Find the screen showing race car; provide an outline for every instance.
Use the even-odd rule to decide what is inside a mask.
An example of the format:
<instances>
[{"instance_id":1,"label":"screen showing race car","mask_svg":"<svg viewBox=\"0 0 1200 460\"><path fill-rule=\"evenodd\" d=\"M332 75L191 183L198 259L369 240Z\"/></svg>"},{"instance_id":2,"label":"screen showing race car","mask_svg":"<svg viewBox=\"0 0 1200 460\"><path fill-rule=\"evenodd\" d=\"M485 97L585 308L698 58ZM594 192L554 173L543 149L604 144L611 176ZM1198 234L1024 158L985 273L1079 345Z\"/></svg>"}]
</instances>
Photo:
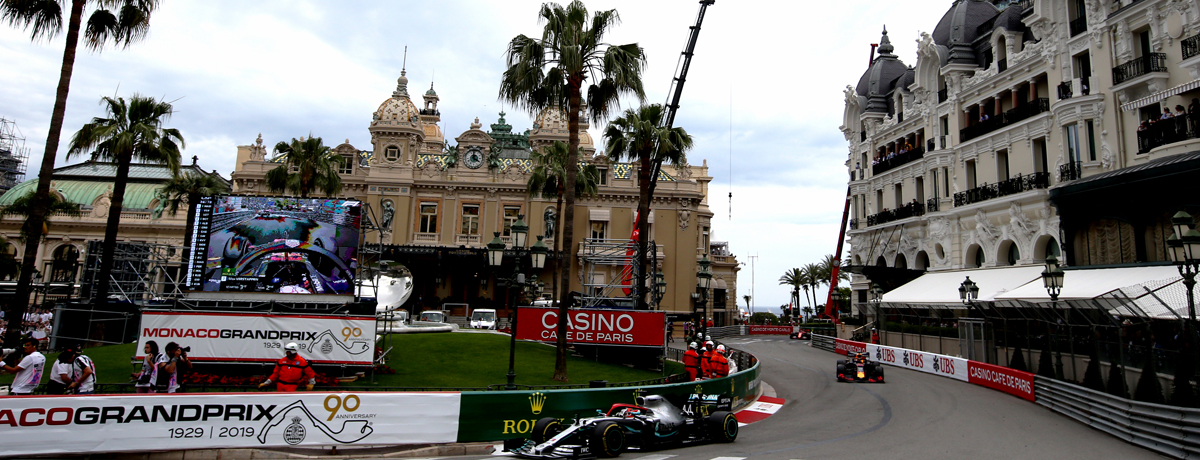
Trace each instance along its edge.
<instances>
[{"instance_id":1,"label":"screen showing race car","mask_svg":"<svg viewBox=\"0 0 1200 460\"><path fill-rule=\"evenodd\" d=\"M188 269L188 280L193 290L306 294L353 294L353 282L357 265L361 212L361 202L354 200L313 198L222 196L205 198L199 204L193 226L192 257Z\"/></svg>"}]
</instances>

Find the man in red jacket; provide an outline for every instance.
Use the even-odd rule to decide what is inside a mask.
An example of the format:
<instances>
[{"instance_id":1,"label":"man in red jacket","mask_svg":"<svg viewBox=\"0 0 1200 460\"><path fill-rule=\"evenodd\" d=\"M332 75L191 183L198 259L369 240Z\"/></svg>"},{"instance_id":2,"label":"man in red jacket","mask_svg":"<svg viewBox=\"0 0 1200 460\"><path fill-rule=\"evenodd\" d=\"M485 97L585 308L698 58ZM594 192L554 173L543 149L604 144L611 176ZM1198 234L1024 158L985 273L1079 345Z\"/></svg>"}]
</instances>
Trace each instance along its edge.
<instances>
[{"instance_id":1,"label":"man in red jacket","mask_svg":"<svg viewBox=\"0 0 1200 460\"><path fill-rule=\"evenodd\" d=\"M682 360L689 378L689 381L696 381L698 376L700 367L700 357L696 350L697 346L697 342L691 342L688 349L684 354Z\"/></svg>"},{"instance_id":2,"label":"man in red jacket","mask_svg":"<svg viewBox=\"0 0 1200 460\"><path fill-rule=\"evenodd\" d=\"M305 382L306 390L312 391L315 381L315 373L307 361L298 355L298 345L292 341L284 347L286 356L278 361L272 374L266 381L260 384L258 388L262 388L273 382L277 382L277 390L284 392L296 392L300 383Z\"/></svg>"},{"instance_id":3,"label":"man in red jacket","mask_svg":"<svg viewBox=\"0 0 1200 460\"><path fill-rule=\"evenodd\" d=\"M726 350L724 345L718 345L710 360L710 378L719 378L728 376L729 372L729 366L727 358L724 355Z\"/></svg>"}]
</instances>

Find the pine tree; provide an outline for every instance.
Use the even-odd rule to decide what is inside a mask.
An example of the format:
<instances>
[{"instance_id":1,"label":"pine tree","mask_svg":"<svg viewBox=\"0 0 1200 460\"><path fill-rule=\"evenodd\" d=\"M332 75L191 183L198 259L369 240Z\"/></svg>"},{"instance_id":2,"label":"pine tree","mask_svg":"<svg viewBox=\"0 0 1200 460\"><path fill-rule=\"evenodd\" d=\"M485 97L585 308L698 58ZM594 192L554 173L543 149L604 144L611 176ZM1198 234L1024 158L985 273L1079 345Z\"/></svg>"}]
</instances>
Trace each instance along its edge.
<instances>
[{"instance_id":1,"label":"pine tree","mask_svg":"<svg viewBox=\"0 0 1200 460\"><path fill-rule=\"evenodd\" d=\"M1185 350L1177 353L1175 371L1171 400L1171 404L1184 407L1196 407L1200 406L1200 401L1197 400L1195 391L1191 383L1191 379L1194 373L1194 357L1185 347Z\"/></svg>"},{"instance_id":2,"label":"pine tree","mask_svg":"<svg viewBox=\"0 0 1200 460\"><path fill-rule=\"evenodd\" d=\"M1111 363L1107 386L1107 392L1114 396L1127 399L1129 396L1124 374L1121 366L1117 363Z\"/></svg>"},{"instance_id":3,"label":"pine tree","mask_svg":"<svg viewBox=\"0 0 1200 460\"><path fill-rule=\"evenodd\" d=\"M1164 401L1163 389L1156 373L1156 360L1153 349L1147 356L1146 363L1138 380L1134 395L1134 399L1138 401L1145 402L1162 404Z\"/></svg>"},{"instance_id":4,"label":"pine tree","mask_svg":"<svg viewBox=\"0 0 1200 460\"><path fill-rule=\"evenodd\" d=\"M1009 368L1020 371L1028 372L1026 362L1025 364L1024 354L1021 348L1019 342L1013 352L1012 358L1009 362Z\"/></svg>"},{"instance_id":5,"label":"pine tree","mask_svg":"<svg viewBox=\"0 0 1200 460\"><path fill-rule=\"evenodd\" d=\"M1056 375L1049 350L1050 346L1050 339L1048 334L1044 343L1039 358L1037 373L1038 376L1054 379Z\"/></svg>"},{"instance_id":6,"label":"pine tree","mask_svg":"<svg viewBox=\"0 0 1200 460\"><path fill-rule=\"evenodd\" d=\"M1100 359L1098 349L1093 346L1089 355L1089 362L1085 371L1085 375L1082 383L1084 387L1101 392L1105 391L1104 382L1101 375L1100 366Z\"/></svg>"}]
</instances>

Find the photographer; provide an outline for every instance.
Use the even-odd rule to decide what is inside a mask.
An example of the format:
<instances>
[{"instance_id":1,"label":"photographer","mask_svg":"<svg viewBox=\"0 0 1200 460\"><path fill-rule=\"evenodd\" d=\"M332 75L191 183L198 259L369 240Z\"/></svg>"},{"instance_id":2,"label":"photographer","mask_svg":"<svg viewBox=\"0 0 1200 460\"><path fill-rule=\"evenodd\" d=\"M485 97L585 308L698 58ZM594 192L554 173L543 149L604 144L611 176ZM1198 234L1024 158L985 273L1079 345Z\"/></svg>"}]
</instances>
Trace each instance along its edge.
<instances>
[{"instance_id":1,"label":"photographer","mask_svg":"<svg viewBox=\"0 0 1200 460\"><path fill-rule=\"evenodd\" d=\"M180 347L176 342L169 342L165 349L166 353L161 356L156 364L158 368L157 374L157 392L175 393L180 387L179 370L190 368L191 364L187 357L186 352L190 351L190 347Z\"/></svg>"}]
</instances>

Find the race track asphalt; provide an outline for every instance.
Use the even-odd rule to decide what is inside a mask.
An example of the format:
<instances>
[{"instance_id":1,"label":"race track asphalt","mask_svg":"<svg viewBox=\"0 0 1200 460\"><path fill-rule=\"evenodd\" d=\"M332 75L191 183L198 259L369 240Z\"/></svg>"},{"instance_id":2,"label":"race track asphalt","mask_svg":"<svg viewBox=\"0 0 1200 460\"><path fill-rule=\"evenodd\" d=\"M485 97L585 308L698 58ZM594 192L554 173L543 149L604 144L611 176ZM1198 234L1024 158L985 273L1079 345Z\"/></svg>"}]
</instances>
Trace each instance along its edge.
<instances>
[{"instance_id":1,"label":"race track asphalt","mask_svg":"<svg viewBox=\"0 0 1200 460\"><path fill-rule=\"evenodd\" d=\"M784 337L732 338L725 343L757 355L763 367L762 377L786 403L773 417L743 427L736 443L702 445L668 450L624 453L620 458L652 460L681 459L973 459L1141 459L1162 457L1092 429L1028 401L965 382L898 368L887 367L887 384L837 383L833 375L837 354L810 347L807 341L790 340Z\"/></svg>"}]
</instances>

